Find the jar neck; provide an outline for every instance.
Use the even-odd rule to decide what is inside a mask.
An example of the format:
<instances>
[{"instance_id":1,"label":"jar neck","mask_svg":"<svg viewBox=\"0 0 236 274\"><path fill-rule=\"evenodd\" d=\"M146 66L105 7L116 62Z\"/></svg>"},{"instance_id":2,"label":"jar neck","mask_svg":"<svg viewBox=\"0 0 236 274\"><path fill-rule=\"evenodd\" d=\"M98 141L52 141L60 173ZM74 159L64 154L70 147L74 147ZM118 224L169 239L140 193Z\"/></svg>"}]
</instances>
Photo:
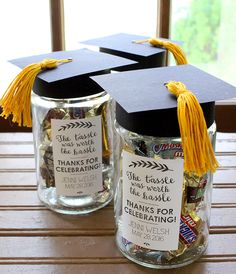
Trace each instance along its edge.
<instances>
[{"instance_id":1,"label":"jar neck","mask_svg":"<svg viewBox=\"0 0 236 274\"><path fill-rule=\"evenodd\" d=\"M116 103L116 118L119 124L130 131L135 132L141 135L170 137L175 136L180 136L180 132L177 112L177 108L163 109L142 111L138 112L128 112L118 103ZM201 104L201 106L208 129L213 123L215 115L215 102L205 103Z\"/></svg>"},{"instance_id":2,"label":"jar neck","mask_svg":"<svg viewBox=\"0 0 236 274\"><path fill-rule=\"evenodd\" d=\"M157 136L153 136L142 134L137 133L129 130L120 125L116 119L114 122L115 128L117 133L122 137L128 134L131 136L136 137L140 136L141 137L147 139L153 140L154 139L173 139L178 140L178 138L181 142L180 136L160 136L162 135ZM211 136L215 135L216 131L216 125L215 120L208 129L208 133L210 137Z\"/></svg>"}]
</instances>

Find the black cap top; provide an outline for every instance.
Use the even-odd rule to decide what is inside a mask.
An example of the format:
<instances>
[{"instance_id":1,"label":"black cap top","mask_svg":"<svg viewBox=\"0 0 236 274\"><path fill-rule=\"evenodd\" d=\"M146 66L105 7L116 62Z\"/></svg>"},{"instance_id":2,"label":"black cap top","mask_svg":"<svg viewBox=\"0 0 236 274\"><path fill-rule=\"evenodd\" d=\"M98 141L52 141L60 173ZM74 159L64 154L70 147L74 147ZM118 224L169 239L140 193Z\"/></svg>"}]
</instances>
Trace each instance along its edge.
<instances>
[{"instance_id":1,"label":"black cap top","mask_svg":"<svg viewBox=\"0 0 236 274\"><path fill-rule=\"evenodd\" d=\"M86 49L79 49L81 50L69 51L60 51L42 55L32 56L9 61L21 68L23 68L30 64L40 62L44 59L66 59L71 58L72 62L62 64L53 69L41 72L37 77L34 84L34 91L37 95L53 98L73 98L91 95L102 91L102 88L89 78L89 76L109 73L111 68L112 69L130 64L136 63L136 62L123 58L103 53L91 51Z\"/></svg>"},{"instance_id":2,"label":"black cap top","mask_svg":"<svg viewBox=\"0 0 236 274\"><path fill-rule=\"evenodd\" d=\"M156 47L151 47L149 44L145 43L147 44L138 45L134 43L132 43L132 41L148 39L149 37L142 36L123 33L119 33L119 34L112 35L95 39L94 39L89 40L81 42L84 44L96 46L103 48L119 51L146 57L154 55L166 51L165 49Z\"/></svg>"},{"instance_id":3,"label":"black cap top","mask_svg":"<svg viewBox=\"0 0 236 274\"><path fill-rule=\"evenodd\" d=\"M154 136L180 136L177 115L177 102L176 97L169 93L164 84L170 81L176 81L184 83L189 91L190 89L196 96L202 107L208 128L214 122L214 101L236 97L236 88L229 84L191 65L182 65L180 66L167 67L132 71L115 74L93 77L92 78L117 101L117 111L116 116L118 123L128 130L136 132L140 134Z\"/></svg>"},{"instance_id":4,"label":"black cap top","mask_svg":"<svg viewBox=\"0 0 236 274\"><path fill-rule=\"evenodd\" d=\"M100 49L100 51L130 59L138 62L138 64L129 65L124 68L116 69L119 71L123 71L146 68L159 67L165 65L165 59L166 49L159 47L153 47L148 43L140 44L136 44L131 41L144 40L148 39L151 37L122 33L112 35L95 39L84 41L82 43L87 45L98 46ZM162 38L161 38L163 40L167 40Z\"/></svg>"}]
</instances>

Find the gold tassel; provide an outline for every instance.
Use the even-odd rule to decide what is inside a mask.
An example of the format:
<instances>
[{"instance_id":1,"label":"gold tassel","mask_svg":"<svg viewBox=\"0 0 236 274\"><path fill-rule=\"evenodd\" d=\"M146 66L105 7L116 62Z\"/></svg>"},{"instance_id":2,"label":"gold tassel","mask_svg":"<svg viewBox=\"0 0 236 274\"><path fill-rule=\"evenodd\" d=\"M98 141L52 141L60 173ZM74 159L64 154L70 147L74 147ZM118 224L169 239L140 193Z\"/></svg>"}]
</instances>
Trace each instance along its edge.
<instances>
[{"instance_id":1,"label":"gold tassel","mask_svg":"<svg viewBox=\"0 0 236 274\"><path fill-rule=\"evenodd\" d=\"M170 81L166 85L169 91L177 97L177 109L178 119L182 143L183 150L184 154L184 168L185 172L189 173L193 172L200 176L204 174L209 171L215 172L218 166L219 166L214 154L210 139L208 135L207 127L202 109L195 95L190 91L186 87L183 83L179 82Z\"/></svg>"},{"instance_id":2,"label":"gold tassel","mask_svg":"<svg viewBox=\"0 0 236 274\"><path fill-rule=\"evenodd\" d=\"M181 47L174 43L169 41L165 41L160 39L155 38L151 38L149 39L136 41L132 41L135 42L133 43L140 44L148 42L153 46L159 46L164 48L170 51L173 55L175 59L177 65L181 65L186 64L188 63L185 55Z\"/></svg>"},{"instance_id":3,"label":"gold tassel","mask_svg":"<svg viewBox=\"0 0 236 274\"><path fill-rule=\"evenodd\" d=\"M19 126L23 126L30 127L32 126L30 106L31 99L31 91L33 87L36 76L43 70L56 68L59 64L73 61L70 59L64 59L60 60L54 59L46 59L41 62L28 65L19 73L11 83L0 100L0 105L2 108L2 112L0 115L6 119L11 115L13 116L12 121L17 123Z\"/></svg>"}]
</instances>

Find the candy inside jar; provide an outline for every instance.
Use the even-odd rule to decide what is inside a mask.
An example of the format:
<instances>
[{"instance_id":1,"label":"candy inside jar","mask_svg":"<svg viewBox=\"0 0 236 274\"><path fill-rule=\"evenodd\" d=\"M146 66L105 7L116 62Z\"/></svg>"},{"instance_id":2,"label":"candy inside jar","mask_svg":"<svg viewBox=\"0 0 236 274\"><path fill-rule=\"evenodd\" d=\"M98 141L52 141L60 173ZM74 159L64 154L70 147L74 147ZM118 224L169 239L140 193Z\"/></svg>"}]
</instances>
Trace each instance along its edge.
<instances>
[{"instance_id":1,"label":"candy inside jar","mask_svg":"<svg viewBox=\"0 0 236 274\"><path fill-rule=\"evenodd\" d=\"M115 196L116 241L119 249L124 256L137 263L152 268L176 268L193 262L203 254L207 246L209 231L209 224L211 201L212 175L216 170L218 165L214 152L214 147L216 127L214 120L215 100L232 97L235 92L235 88L190 65L184 65L123 72L115 74L91 77L109 93L116 103L116 121L115 125L118 137L119 149L115 164L115 179L117 184Z\"/></svg>"},{"instance_id":2,"label":"candy inside jar","mask_svg":"<svg viewBox=\"0 0 236 274\"><path fill-rule=\"evenodd\" d=\"M38 136L36 144L38 163L37 167L39 172L37 174L39 197L43 202L55 211L72 214L82 214L96 209L103 206L111 200L113 196L112 177L113 170L112 151L111 147L112 139L112 133L109 125L111 124L109 95L104 92L92 97L88 102L87 98L72 99L60 101L50 98L41 98L34 94L32 95L34 120L42 126L35 128L35 135ZM52 126L52 121L56 120L63 121L62 129L54 138L59 138L60 151L53 149L53 135L55 131ZM67 135L62 131L64 126L72 127L73 134ZM99 150L101 155L96 153L95 148ZM100 137L100 142L95 139ZM62 180L60 174L64 174ZM99 173L102 174L99 180ZM63 183L63 188L59 185ZM68 157L64 154L69 153ZM54 156L55 153L60 156ZM81 131L84 127L86 130ZM59 180L55 177L59 176Z\"/></svg>"},{"instance_id":3,"label":"candy inside jar","mask_svg":"<svg viewBox=\"0 0 236 274\"><path fill-rule=\"evenodd\" d=\"M11 60L10 62L23 69L12 81L1 98L2 116L7 119L9 117L20 126L32 127L34 139L37 181L39 198L47 207L57 212L67 214L86 214L101 208L108 204L113 197L112 181L113 177L113 157L110 106L110 96L95 82L89 77L93 75L109 74L112 69L132 64L137 62L107 54L96 52L85 49L70 51L61 51Z\"/></svg>"},{"instance_id":4,"label":"candy inside jar","mask_svg":"<svg viewBox=\"0 0 236 274\"><path fill-rule=\"evenodd\" d=\"M181 214L179 219L174 221L179 223L179 228L178 245L177 249L164 251L147 248L127 239L123 235L124 225L122 222L122 216L126 210L133 221L128 224L131 229L132 233L136 234L138 238L146 239L150 241L159 242L164 240L166 235L171 232L167 229L163 229L162 224L174 222L171 210L155 206L158 202L147 201L143 202L140 198L137 202L123 199L123 181L120 176L117 189L115 203L115 213L117 225L116 241L119 248L128 258L140 264L151 267L162 268L168 268L185 265L185 264L195 260L204 252L207 246L209 231L210 203L209 202L211 195L212 182L210 172L199 177L194 174L189 174L185 173L183 177L182 186L182 193L175 194L182 197L181 202ZM183 159L183 152L180 138L159 138L140 135L126 130L117 123L115 124L121 139L120 171L122 174L122 156L125 151L131 154L148 157L149 161L152 159ZM208 130L212 143L215 141L215 123ZM148 184L157 186L159 183L149 179ZM128 206L129 210L123 209ZM147 189L147 185L142 188ZM160 205L163 200L159 200ZM160 187L155 191L160 190Z\"/></svg>"}]
</instances>

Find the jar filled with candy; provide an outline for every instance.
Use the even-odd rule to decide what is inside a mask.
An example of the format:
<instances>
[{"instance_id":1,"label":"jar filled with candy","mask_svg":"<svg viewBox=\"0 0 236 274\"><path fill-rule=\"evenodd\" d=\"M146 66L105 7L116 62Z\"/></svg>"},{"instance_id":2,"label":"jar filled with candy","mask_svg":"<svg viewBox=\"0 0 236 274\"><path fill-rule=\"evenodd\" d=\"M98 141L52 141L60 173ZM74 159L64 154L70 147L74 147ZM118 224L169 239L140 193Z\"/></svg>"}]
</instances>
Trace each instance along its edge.
<instances>
[{"instance_id":1,"label":"jar filled with candy","mask_svg":"<svg viewBox=\"0 0 236 274\"><path fill-rule=\"evenodd\" d=\"M33 128L36 162L36 169L39 199L47 206L54 211L66 214L85 214L103 207L110 202L113 197L113 157L112 140L110 96L96 83L90 77L91 75L104 74L109 74L111 69L132 63L133 61L103 53L83 49L72 51L54 52L46 55L29 58L30 62L47 58L54 58L67 60L67 63L60 64L54 69L41 72L35 80L32 96L31 95ZM44 70L45 61L39 64Z\"/></svg>"},{"instance_id":2,"label":"jar filled with candy","mask_svg":"<svg viewBox=\"0 0 236 274\"><path fill-rule=\"evenodd\" d=\"M93 77L99 85L109 92L116 103L116 116L115 127L117 132L119 144L119 151L115 163L115 181L117 185L115 195L116 242L119 249L130 260L147 267L164 269L180 267L197 260L205 251L208 243L212 185L212 175L218 167L218 163L214 153L216 126L214 119L215 100L229 96L224 94L224 90L233 94L234 89L227 84L192 66L187 65L138 70Z\"/></svg>"},{"instance_id":3,"label":"jar filled with candy","mask_svg":"<svg viewBox=\"0 0 236 274\"><path fill-rule=\"evenodd\" d=\"M32 127L34 139L37 181L39 198L49 208L57 212L67 214L86 214L101 208L110 202L113 197L113 156L110 97L105 90L90 78L95 75L108 74L113 69L135 63L133 61L108 54L92 51L85 49L70 51L61 51L11 60L13 64L23 69L10 84L0 101L3 110L1 114L7 119L9 117L20 126Z\"/></svg>"},{"instance_id":4,"label":"jar filled with candy","mask_svg":"<svg viewBox=\"0 0 236 274\"><path fill-rule=\"evenodd\" d=\"M206 249L208 240L211 196L212 186L212 176L209 172L201 176L184 173L182 177L181 189L172 188L173 182L177 178L170 177L171 171L166 169L174 169L169 167L166 160L183 159L183 152L180 138L169 137L167 138L161 138L141 135L125 129L116 122L116 126L120 139L120 166L118 167L119 179L115 199L115 212L117 229L116 236L116 241L121 252L131 260L145 266L157 268L172 268L182 266L196 260ZM178 205L175 207L168 207L169 199L173 200L175 195L181 198L180 219L178 216ZM174 223L179 227L175 236L178 240L177 248L171 250L171 241L174 241ZM214 122L208 131L212 144L214 144L216 127ZM141 168L145 170L138 174L136 168ZM165 250L158 250L159 247ZM157 169L159 173L155 175Z\"/></svg>"},{"instance_id":5,"label":"jar filled with candy","mask_svg":"<svg viewBox=\"0 0 236 274\"><path fill-rule=\"evenodd\" d=\"M98 209L109 203L113 196L112 180L112 152L111 148L112 136L110 126L111 122L109 102L109 95L105 92L101 92L97 94L79 98L67 99L57 99L42 97L32 93L32 107L33 121L35 122L34 131L37 170L38 192L40 198L49 208L58 212L69 214L84 214Z\"/></svg>"}]
</instances>

